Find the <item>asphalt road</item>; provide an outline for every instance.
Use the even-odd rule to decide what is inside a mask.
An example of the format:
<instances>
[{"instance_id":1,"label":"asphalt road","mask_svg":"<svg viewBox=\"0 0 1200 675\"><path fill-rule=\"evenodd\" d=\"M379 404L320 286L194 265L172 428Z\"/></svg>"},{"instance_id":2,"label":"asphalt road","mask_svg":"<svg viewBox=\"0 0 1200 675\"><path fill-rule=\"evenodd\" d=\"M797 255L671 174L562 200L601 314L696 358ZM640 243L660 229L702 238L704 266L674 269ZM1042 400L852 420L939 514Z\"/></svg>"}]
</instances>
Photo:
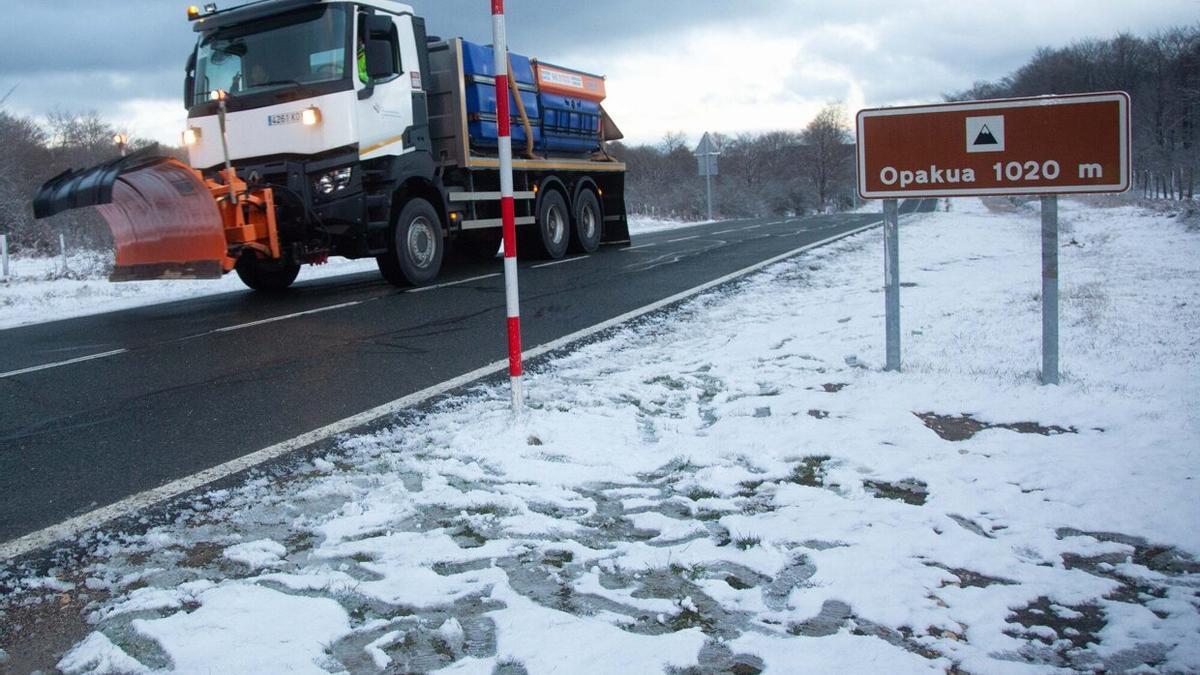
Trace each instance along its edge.
<instances>
[{"instance_id":1,"label":"asphalt road","mask_svg":"<svg viewBox=\"0 0 1200 675\"><path fill-rule=\"evenodd\" d=\"M455 266L443 272L442 286L413 293L394 289L373 273L301 283L283 297L236 293L0 331L0 542L8 541L143 491L273 445L506 358L503 279L497 262ZM637 236L629 249L605 248L591 257L570 257L554 264L523 262L520 278L524 340L527 349L591 326L801 246L881 220L880 214L846 214L800 218L729 221ZM935 200L904 202L900 212L933 211Z\"/></svg>"}]
</instances>

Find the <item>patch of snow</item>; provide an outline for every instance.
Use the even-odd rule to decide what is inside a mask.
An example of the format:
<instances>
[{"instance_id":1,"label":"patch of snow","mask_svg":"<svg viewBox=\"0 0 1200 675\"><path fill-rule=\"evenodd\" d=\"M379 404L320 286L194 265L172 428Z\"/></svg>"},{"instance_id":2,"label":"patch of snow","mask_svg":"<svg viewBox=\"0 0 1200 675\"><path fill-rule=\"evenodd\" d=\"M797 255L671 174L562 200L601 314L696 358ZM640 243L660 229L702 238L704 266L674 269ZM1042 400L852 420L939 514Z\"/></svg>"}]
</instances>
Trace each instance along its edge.
<instances>
[{"instance_id":1,"label":"patch of snow","mask_svg":"<svg viewBox=\"0 0 1200 675\"><path fill-rule=\"evenodd\" d=\"M325 647L351 632L348 613L335 600L290 595L249 584L231 584L217 587L202 593L197 598L201 605L196 611L176 613L165 618L152 620L136 619L130 624L136 632L155 641L170 658L176 672L198 673L205 672L250 673L280 672L321 674L327 672L319 663L325 658Z\"/></svg>"},{"instance_id":2,"label":"patch of snow","mask_svg":"<svg viewBox=\"0 0 1200 675\"><path fill-rule=\"evenodd\" d=\"M405 632L397 630L388 632L383 635L379 638L367 644L365 650L370 656L376 667L381 671L385 671L392 662L391 657L387 655L384 649L392 646L403 640Z\"/></svg>"},{"instance_id":3,"label":"patch of snow","mask_svg":"<svg viewBox=\"0 0 1200 675\"><path fill-rule=\"evenodd\" d=\"M456 618L452 617L448 619L437 629L436 634L442 641L446 648L456 655L462 653L465 635L462 625Z\"/></svg>"},{"instance_id":4,"label":"patch of snow","mask_svg":"<svg viewBox=\"0 0 1200 675\"><path fill-rule=\"evenodd\" d=\"M44 577L32 577L24 579L21 584L23 588L31 590L41 589L61 593L69 592L75 589L75 584L58 579L52 576Z\"/></svg>"},{"instance_id":5,"label":"patch of snow","mask_svg":"<svg viewBox=\"0 0 1200 675\"><path fill-rule=\"evenodd\" d=\"M277 566L282 563L282 559L287 553L286 547L279 543L268 539L264 539L231 546L225 549L222 555L229 560L240 563L254 569Z\"/></svg>"},{"instance_id":6,"label":"patch of snow","mask_svg":"<svg viewBox=\"0 0 1200 675\"><path fill-rule=\"evenodd\" d=\"M93 616L95 620L100 621L120 615L141 612L171 610L183 607L185 603L196 601L197 595L214 587L211 581L202 580L183 584L172 588L145 587L133 590L114 603L97 611Z\"/></svg>"},{"instance_id":7,"label":"patch of snow","mask_svg":"<svg viewBox=\"0 0 1200 675\"><path fill-rule=\"evenodd\" d=\"M150 670L131 657L102 633L94 632L73 648L57 663L57 668L68 675L130 675L150 672Z\"/></svg>"}]
</instances>

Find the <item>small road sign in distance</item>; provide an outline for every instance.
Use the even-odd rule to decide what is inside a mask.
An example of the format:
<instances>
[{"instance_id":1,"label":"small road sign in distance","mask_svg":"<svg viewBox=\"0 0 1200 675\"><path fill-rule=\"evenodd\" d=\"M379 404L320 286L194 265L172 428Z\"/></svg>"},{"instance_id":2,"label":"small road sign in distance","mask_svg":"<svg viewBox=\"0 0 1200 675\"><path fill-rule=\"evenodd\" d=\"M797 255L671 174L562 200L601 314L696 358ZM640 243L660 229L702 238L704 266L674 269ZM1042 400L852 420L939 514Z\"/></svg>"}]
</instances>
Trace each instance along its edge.
<instances>
[{"instance_id":1,"label":"small road sign in distance","mask_svg":"<svg viewBox=\"0 0 1200 675\"><path fill-rule=\"evenodd\" d=\"M1124 92L1098 93L861 110L857 117L857 164L859 193L865 199L1122 192L1130 188L1130 97Z\"/></svg>"}]
</instances>

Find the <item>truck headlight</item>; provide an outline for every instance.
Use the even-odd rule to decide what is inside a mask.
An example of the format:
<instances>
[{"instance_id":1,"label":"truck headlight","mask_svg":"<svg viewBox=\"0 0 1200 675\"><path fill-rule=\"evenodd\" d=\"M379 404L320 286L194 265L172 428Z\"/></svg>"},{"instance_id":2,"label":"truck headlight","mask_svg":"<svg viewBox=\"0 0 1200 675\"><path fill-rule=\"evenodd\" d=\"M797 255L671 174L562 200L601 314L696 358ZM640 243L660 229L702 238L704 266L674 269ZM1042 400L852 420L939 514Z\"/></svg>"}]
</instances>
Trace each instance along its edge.
<instances>
[{"instance_id":1,"label":"truck headlight","mask_svg":"<svg viewBox=\"0 0 1200 675\"><path fill-rule=\"evenodd\" d=\"M353 170L351 166L345 168L331 171L321 175L315 180L314 185L315 190L320 194L326 196L333 195L334 193L343 191L349 187L351 183L353 175Z\"/></svg>"},{"instance_id":2,"label":"truck headlight","mask_svg":"<svg viewBox=\"0 0 1200 675\"><path fill-rule=\"evenodd\" d=\"M184 145L189 147L197 144L201 137L201 129L194 127L188 127L183 133L182 139Z\"/></svg>"},{"instance_id":3,"label":"truck headlight","mask_svg":"<svg viewBox=\"0 0 1200 675\"><path fill-rule=\"evenodd\" d=\"M303 125L308 126L315 126L321 122L321 114L319 108L312 106L302 111L301 118Z\"/></svg>"}]
</instances>

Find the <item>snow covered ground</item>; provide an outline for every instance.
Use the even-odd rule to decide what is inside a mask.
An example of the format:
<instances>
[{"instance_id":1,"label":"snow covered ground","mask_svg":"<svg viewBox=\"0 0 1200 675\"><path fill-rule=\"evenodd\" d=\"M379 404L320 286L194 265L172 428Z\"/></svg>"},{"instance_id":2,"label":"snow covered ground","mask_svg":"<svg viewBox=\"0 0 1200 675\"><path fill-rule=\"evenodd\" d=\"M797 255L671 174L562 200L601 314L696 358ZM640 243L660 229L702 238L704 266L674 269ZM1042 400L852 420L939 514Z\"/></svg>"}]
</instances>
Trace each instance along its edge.
<instances>
[{"instance_id":1,"label":"snow covered ground","mask_svg":"<svg viewBox=\"0 0 1200 675\"><path fill-rule=\"evenodd\" d=\"M10 279L0 279L0 330L15 327L230 292L249 292L235 275L208 281L166 281L111 283L106 280L112 264L110 252L79 251L69 255L64 272L61 257L15 258L11 261ZM317 267L306 266L302 270L298 282L344 275L376 271L375 260L351 260L332 258L328 264ZM630 218L630 231L636 235L699 224L634 216Z\"/></svg>"},{"instance_id":2,"label":"snow covered ground","mask_svg":"<svg viewBox=\"0 0 1200 675\"><path fill-rule=\"evenodd\" d=\"M7 610L10 652L40 638L31 618L47 607L85 606L88 625L57 663L65 672L363 672L548 673L715 672L1049 672L1061 669L1161 672L1200 671L1200 508L1196 480L1200 462L1200 236L1175 220L1132 207L1098 208L1065 201L1062 211L1063 385L1039 387L1039 234L1036 210L1008 205L1001 214L962 199L901 226L905 372L883 373L881 239L875 230L784 263L540 364L529 377L529 414L514 423L499 384L409 415L379 434L342 439L338 452L192 500L175 521L141 534L92 536L87 566L20 581L22 607Z\"/></svg>"}]
</instances>

